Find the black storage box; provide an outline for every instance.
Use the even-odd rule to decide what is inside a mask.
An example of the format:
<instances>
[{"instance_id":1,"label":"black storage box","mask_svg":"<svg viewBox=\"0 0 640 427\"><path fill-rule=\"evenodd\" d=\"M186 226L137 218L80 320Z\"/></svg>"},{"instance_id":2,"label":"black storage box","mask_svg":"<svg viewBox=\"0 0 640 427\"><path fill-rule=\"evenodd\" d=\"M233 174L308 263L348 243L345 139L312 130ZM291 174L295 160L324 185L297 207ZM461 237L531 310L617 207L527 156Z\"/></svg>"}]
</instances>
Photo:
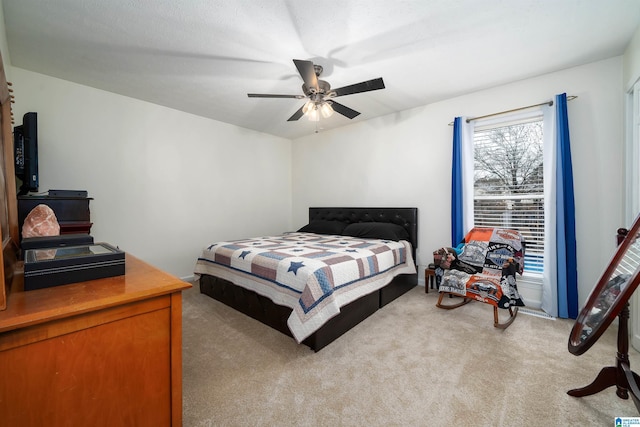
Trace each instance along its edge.
<instances>
[{"instance_id":1,"label":"black storage box","mask_svg":"<svg viewBox=\"0 0 640 427\"><path fill-rule=\"evenodd\" d=\"M28 238L23 238L21 242L21 249L23 250L45 248L52 248L65 246L89 245L94 243L94 240L92 236L87 234L64 234L66 235L32 237Z\"/></svg>"},{"instance_id":2,"label":"black storage box","mask_svg":"<svg viewBox=\"0 0 640 427\"><path fill-rule=\"evenodd\" d=\"M106 243L93 244L47 248L30 249L25 252L24 263L24 290L28 291L66 284L122 275L125 274L125 252Z\"/></svg>"}]
</instances>

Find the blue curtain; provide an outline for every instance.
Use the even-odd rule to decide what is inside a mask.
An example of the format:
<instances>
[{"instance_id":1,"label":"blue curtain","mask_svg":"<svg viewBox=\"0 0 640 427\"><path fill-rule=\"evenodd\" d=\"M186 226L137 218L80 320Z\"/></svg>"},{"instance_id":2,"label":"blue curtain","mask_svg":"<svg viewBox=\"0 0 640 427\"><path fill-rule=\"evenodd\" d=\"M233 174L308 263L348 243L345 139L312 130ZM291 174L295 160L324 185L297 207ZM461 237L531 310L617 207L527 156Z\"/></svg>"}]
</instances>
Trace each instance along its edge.
<instances>
[{"instance_id":1,"label":"blue curtain","mask_svg":"<svg viewBox=\"0 0 640 427\"><path fill-rule=\"evenodd\" d=\"M451 209L451 241L452 247L456 247L464 238L467 232L473 228L474 220L473 202L474 152L473 145L474 123L468 123L466 117L456 117L454 121L452 165L452 186Z\"/></svg>"},{"instance_id":2,"label":"blue curtain","mask_svg":"<svg viewBox=\"0 0 640 427\"><path fill-rule=\"evenodd\" d=\"M571 157L566 94L555 96L556 130L556 235L558 317L577 319L578 313L577 268L575 221L575 208L572 165Z\"/></svg>"},{"instance_id":3,"label":"blue curtain","mask_svg":"<svg viewBox=\"0 0 640 427\"><path fill-rule=\"evenodd\" d=\"M462 117L456 117L454 121L453 142L452 169L452 186L451 209L451 233L452 247L456 247L464 237L465 233L463 222L463 204L462 155Z\"/></svg>"}]
</instances>

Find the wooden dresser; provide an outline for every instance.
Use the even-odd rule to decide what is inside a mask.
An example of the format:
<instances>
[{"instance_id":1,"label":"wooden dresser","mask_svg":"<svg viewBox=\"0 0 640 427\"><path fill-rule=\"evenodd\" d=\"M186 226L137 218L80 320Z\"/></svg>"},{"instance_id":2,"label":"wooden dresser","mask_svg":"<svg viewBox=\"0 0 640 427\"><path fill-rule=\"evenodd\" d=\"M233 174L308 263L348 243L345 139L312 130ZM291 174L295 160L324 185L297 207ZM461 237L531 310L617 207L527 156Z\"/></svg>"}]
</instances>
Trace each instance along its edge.
<instances>
[{"instance_id":1,"label":"wooden dresser","mask_svg":"<svg viewBox=\"0 0 640 427\"><path fill-rule=\"evenodd\" d=\"M182 419L182 331L181 327L182 305L181 291L192 286L130 255L126 254L126 275L25 292L13 291L7 296L7 307L0 316L0 425L5 426L180 426ZM17 273L13 284L19 288L20 272Z\"/></svg>"}]
</instances>

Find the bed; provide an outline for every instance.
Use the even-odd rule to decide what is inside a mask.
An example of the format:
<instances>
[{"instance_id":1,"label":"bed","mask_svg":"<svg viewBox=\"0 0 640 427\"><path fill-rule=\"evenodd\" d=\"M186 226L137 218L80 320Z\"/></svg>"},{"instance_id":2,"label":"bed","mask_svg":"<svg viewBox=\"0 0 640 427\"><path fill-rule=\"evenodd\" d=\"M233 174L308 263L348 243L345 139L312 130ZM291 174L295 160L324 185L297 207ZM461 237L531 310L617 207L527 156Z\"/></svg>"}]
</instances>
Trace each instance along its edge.
<instances>
[{"instance_id":1,"label":"bed","mask_svg":"<svg viewBox=\"0 0 640 427\"><path fill-rule=\"evenodd\" d=\"M525 240L518 231L504 228L476 227L467 234L459 248L442 248L434 252L438 289L440 293L436 306L445 309L454 309L472 301L479 301L493 306L495 327L503 329L509 326L515 318L519 307L524 305L517 289L516 274L522 275L524 268ZM509 319L503 323L499 322L498 309L506 309L509 313ZM463 301L445 303L444 295L461 297Z\"/></svg>"},{"instance_id":2,"label":"bed","mask_svg":"<svg viewBox=\"0 0 640 427\"><path fill-rule=\"evenodd\" d=\"M297 231L280 235L213 243L205 248L196 262L194 273L199 283L201 292L287 335L317 352L379 309L405 293L417 284L415 260L417 245L417 208L309 208L309 223ZM356 270L361 277L352 277Z\"/></svg>"}]
</instances>

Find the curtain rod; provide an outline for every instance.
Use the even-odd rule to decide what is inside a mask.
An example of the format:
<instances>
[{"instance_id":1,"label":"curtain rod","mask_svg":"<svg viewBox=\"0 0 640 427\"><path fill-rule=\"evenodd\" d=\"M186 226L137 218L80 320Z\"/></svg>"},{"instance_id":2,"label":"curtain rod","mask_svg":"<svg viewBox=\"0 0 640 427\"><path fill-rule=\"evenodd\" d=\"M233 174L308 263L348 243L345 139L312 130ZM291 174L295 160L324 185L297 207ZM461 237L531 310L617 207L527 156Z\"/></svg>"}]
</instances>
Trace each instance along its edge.
<instances>
[{"instance_id":1,"label":"curtain rod","mask_svg":"<svg viewBox=\"0 0 640 427\"><path fill-rule=\"evenodd\" d=\"M471 118L466 119L466 123L477 120L495 116L510 113L527 109L541 106L546 105L553 106L553 100L551 100L546 102L517 108L500 112L490 114ZM567 102L577 98L577 96L567 96ZM450 122L448 126L453 126L454 122Z\"/></svg>"}]
</instances>

